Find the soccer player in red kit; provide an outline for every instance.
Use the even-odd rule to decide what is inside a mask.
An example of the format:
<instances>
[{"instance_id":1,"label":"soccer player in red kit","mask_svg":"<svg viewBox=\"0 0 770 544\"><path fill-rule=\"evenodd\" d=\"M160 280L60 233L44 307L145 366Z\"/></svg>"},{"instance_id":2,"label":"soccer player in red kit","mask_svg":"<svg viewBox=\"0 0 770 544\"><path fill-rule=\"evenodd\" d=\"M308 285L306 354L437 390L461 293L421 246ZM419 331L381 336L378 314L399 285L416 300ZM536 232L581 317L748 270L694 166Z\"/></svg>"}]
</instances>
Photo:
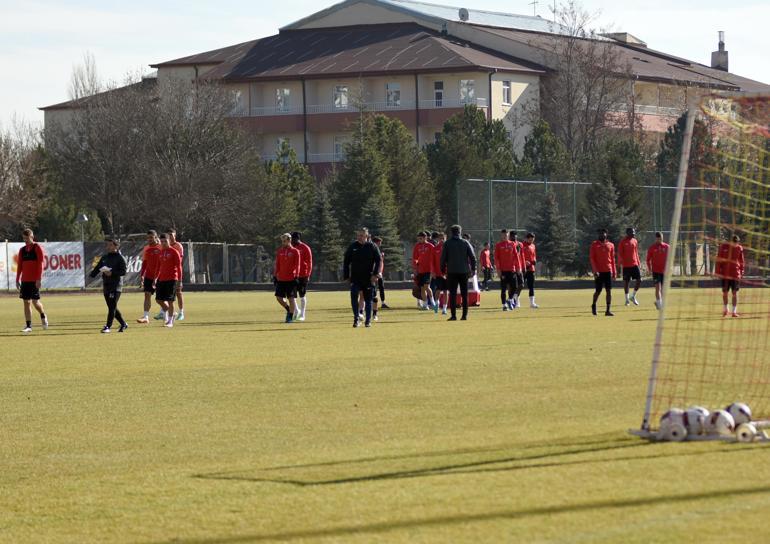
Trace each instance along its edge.
<instances>
[{"instance_id":1,"label":"soccer player in red kit","mask_svg":"<svg viewBox=\"0 0 770 544\"><path fill-rule=\"evenodd\" d=\"M501 229L500 234L500 241L495 245L494 252L494 265L500 278L502 310L507 311L511 308L509 302L513 298L515 287L515 262L518 258L515 251L515 247L514 242L510 241L507 229Z\"/></svg>"},{"instance_id":2,"label":"soccer player in red kit","mask_svg":"<svg viewBox=\"0 0 770 544\"><path fill-rule=\"evenodd\" d=\"M603 288L606 290L606 307L605 316L611 316L615 315L611 311L611 300L612 278L616 277L615 254L614 245L607 238L607 229L599 229L598 234L598 238L591 244L589 256L590 263L595 279L595 291L591 308L593 315L597 315L596 303Z\"/></svg>"},{"instance_id":3,"label":"soccer player in red kit","mask_svg":"<svg viewBox=\"0 0 770 544\"><path fill-rule=\"evenodd\" d=\"M444 295L444 302L442 308L442 315L446 315L449 302L449 296L451 296L448 290L448 283L446 273L441 268L441 256L446 238L446 233L436 233L436 238L437 242L433 250L432 282L434 286L433 293L435 301L434 308L434 313L438 313L442 292Z\"/></svg>"},{"instance_id":4,"label":"soccer player in red kit","mask_svg":"<svg viewBox=\"0 0 770 544\"><path fill-rule=\"evenodd\" d=\"M656 232L655 235L656 240L648 249L646 257L647 270L651 272L655 288L655 307L660 310L663 304L662 293L666 264L669 248L669 244L663 242L663 236L661 232Z\"/></svg>"},{"instance_id":5,"label":"soccer player in red kit","mask_svg":"<svg viewBox=\"0 0 770 544\"><path fill-rule=\"evenodd\" d=\"M434 246L426 241L427 235L424 231L417 234L418 241L413 248L412 259L412 264L415 277L420 288L420 300L417 306L422 310L434 307L433 294L430 288L431 272L433 264L433 252Z\"/></svg>"},{"instance_id":6,"label":"soccer player in red kit","mask_svg":"<svg viewBox=\"0 0 770 544\"><path fill-rule=\"evenodd\" d=\"M482 287L485 291L489 291L489 284L492 279L492 265L490 247L489 242L484 242L483 248L479 255L479 263L483 273L483 278Z\"/></svg>"},{"instance_id":7,"label":"soccer player in red kit","mask_svg":"<svg viewBox=\"0 0 770 544\"><path fill-rule=\"evenodd\" d=\"M518 240L516 231L512 230L509 233L509 238L514 245L515 254L516 258L514 260L514 290L513 295L509 303L511 309L514 309L520 306L519 297L524 285L524 274L525 264L523 252L523 244Z\"/></svg>"},{"instance_id":8,"label":"soccer player in red kit","mask_svg":"<svg viewBox=\"0 0 770 544\"><path fill-rule=\"evenodd\" d=\"M628 306L632 301L634 305L640 305L636 296L641 285L641 273L639 267L640 261L638 253L638 243L635 237L636 232L634 228L630 227L626 229L626 236L618 243L618 257L619 263L622 268L623 279L624 283L625 305ZM633 295L629 295L629 285L631 279L635 280Z\"/></svg>"},{"instance_id":9,"label":"soccer player in red kit","mask_svg":"<svg viewBox=\"0 0 770 544\"><path fill-rule=\"evenodd\" d=\"M275 290L275 297L278 302L286 311L285 323L292 323L294 314L296 310L296 296L297 280L299 272L301 256L299 250L291 245L291 236L289 233L281 234L281 247L277 250L276 254L274 270Z\"/></svg>"},{"instance_id":10,"label":"soccer player in red kit","mask_svg":"<svg viewBox=\"0 0 770 544\"><path fill-rule=\"evenodd\" d=\"M179 277L176 288L176 296L177 294L179 312L176 318L177 320L182 321L185 319L184 310L183 285L183 272ZM166 231L169 238L170 247L174 248L180 255L182 266L184 266L184 256L185 254L183 245L177 241L176 236L177 232L174 228L170 228Z\"/></svg>"},{"instance_id":11,"label":"soccer player in red kit","mask_svg":"<svg viewBox=\"0 0 770 544\"><path fill-rule=\"evenodd\" d=\"M526 235L525 241L522 246L522 254L524 261L524 279L528 288L529 299L531 308L536 309L540 307L535 302L534 286L537 257L535 242L535 234L529 231Z\"/></svg>"},{"instance_id":12,"label":"soccer player in red kit","mask_svg":"<svg viewBox=\"0 0 770 544\"><path fill-rule=\"evenodd\" d=\"M165 326L171 328L174 322L174 303L177 293L177 284L181 281L182 275L182 257L178 251L170 245L170 239L167 234L161 234L160 238L161 246L161 252L159 256L159 263L156 280L156 300L161 307L165 317Z\"/></svg>"},{"instance_id":13,"label":"soccer player in red kit","mask_svg":"<svg viewBox=\"0 0 770 544\"><path fill-rule=\"evenodd\" d=\"M738 292L740 289L740 281L744 274L744 250L737 235L733 235L731 241L722 243L719 248L716 261L716 268L715 273L721 279L724 309L723 316L727 316L730 312L728 304L728 292L732 290L732 317L740 317L737 310L738 304Z\"/></svg>"},{"instance_id":14,"label":"soccer player in red kit","mask_svg":"<svg viewBox=\"0 0 770 544\"><path fill-rule=\"evenodd\" d=\"M25 244L19 251L17 262L16 287L20 292L20 297L23 301L26 324L21 332L31 332L31 306L33 306L40 315L41 323L44 330L48 328L48 321L43 307L40 301L40 291L45 256L42 247L34 241L34 232L30 229L26 229L21 233Z\"/></svg>"},{"instance_id":15,"label":"soccer player in red kit","mask_svg":"<svg viewBox=\"0 0 770 544\"><path fill-rule=\"evenodd\" d=\"M291 233L292 245L300 252L300 261L297 282L297 292L299 299L299 303L294 318L304 322L307 303L306 294L308 284L312 273L313 263L312 251L310 247L301 240L301 233L296 231Z\"/></svg>"},{"instance_id":16,"label":"soccer player in red kit","mask_svg":"<svg viewBox=\"0 0 770 544\"><path fill-rule=\"evenodd\" d=\"M137 323L149 323L152 296L155 292L155 283L160 262L160 254L162 250L156 230L149 230L147 233L147 244L143 249L142 263L140 273L140 281L144 294L144 314L142 318L137 319Z\"/></svg>"}]
</instances>

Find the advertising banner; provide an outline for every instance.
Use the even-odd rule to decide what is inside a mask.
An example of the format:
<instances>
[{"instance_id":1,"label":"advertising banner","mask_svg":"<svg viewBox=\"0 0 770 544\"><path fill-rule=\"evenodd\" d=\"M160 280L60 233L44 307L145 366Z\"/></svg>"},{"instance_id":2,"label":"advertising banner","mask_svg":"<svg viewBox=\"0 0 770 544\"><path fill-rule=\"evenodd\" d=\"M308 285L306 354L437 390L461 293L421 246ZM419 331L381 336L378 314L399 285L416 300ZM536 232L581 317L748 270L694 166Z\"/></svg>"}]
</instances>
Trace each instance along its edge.
<instances>
[{"instance_id":1,"label":"advertising banner","mask_svg":"<svg viewBox=\"0 0 770 544\"><path fill-rule=\"evenodd\" d=\"M142 262L143 242L123 242L120 247L120 251L126 259L127 265L127 272L124 278L124 286L128 287L135 286L139 286L139 281ZM84 273L85 281L87 287L99 287L103 284L100 273L94 278L88 276L98 262L101 256L107 251L104 242L85 242L85 261L86 265Z\"/></svg>"},{"instance_id":2,"label":"advertising banner","mask_svg":"<svg viewBox=\"0 0 770 544\"><path fill-rule=\"evenodd\" d=\"M83 242L46 242L41 244L45 255L43 267L42 289L62 288L84 288L84 265ZM15 288L18 254L24 243L8 243L8 262L9 272L8 277L9 287Z\"/></svg>"}]
</instances>

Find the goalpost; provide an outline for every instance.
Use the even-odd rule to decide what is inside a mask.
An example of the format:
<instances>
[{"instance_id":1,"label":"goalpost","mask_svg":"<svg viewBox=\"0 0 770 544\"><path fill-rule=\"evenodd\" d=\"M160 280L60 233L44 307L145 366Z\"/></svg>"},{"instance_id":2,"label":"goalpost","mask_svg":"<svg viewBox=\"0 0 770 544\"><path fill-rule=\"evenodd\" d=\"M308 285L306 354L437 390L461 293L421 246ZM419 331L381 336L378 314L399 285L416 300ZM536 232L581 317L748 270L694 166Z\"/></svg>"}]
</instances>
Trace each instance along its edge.
<instances>
[{"instance_id":1,"label":"goalpost","mask_svg":"<svg viewBox=\"0 0 770 544\"><path fill-rule=\"evenodd\" d=\"M770 235L770 96L746 95L710 95L690 109L684 139L663 292L663 304L659 316L642 426L631 433L650 439L681 440L723 439L744 441L769 440L763 429L770 426ZM737 317L733 317L732 292L728 293L728 311L724 310L722 277L716 274L718 265L734 261L738 251L727 246L734 236L738 236L744 257L743 277L739 282ZM693 139L694 122L697 117L700 127L708 126L716 144L710 149L690 148L702 144L702 139ZM750 417L745 415L744 407L733 404L742 403L750 407ZM717 412L729 408L732 416Z\"/></svg>"}]
</instances>

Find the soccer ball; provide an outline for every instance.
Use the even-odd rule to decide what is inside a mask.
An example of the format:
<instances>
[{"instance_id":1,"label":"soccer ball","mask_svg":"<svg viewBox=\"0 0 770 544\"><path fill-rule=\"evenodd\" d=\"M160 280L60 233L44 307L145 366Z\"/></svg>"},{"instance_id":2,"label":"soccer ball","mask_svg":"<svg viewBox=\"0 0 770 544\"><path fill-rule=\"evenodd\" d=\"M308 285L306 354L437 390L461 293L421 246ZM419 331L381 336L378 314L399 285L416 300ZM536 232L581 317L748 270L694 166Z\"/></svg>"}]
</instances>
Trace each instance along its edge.
<instances>
[{"instance_id":1,"label":"soccer ball","mask_svg":"<svg viewBox=\"0 0 770 544\"><path fill-rule=\"evenodd\" d=\"M677 408L671 408L661 416L660 421L660 427L661 429L674 423L677 423L683 426L685 422L684 417L685 412L681 409Z\"/></svg>"},{"instance_id":2,"label":"soccer ball","mask_svg":"<svg viewBox=\"0 0 770 544\"><path fill-rule=\"evenodd\" d=\"M724 410L715 410L706 420L706 432L709 434L732 435L735 429L735 422L731 414Z\"/></svg>"},{"instance_id":3,"label":"soccer ball","mask_svg":"<svg viewBox=\"0 0 770 544\"><path fill-rule=\"evenodd\" d=\"M689 435L700 435L705 434L706 420L709 416L709 411L703 407L697 406L693 406L686 410L684 417L685 426Z\"/></svg>"},{"instance_id":4,"label":"soccer ball","mask_svg":"<svg viewBox=\"0 0 770 544\"><path fill-rule=\"evenodd\" d=\"M736 430L736 438L739 442L748 443L753 441L757 435L757 430L755 426L751 423L743 423L738 426Z\"/></svg>"},{"instance_id":5,"label":"soccer ball","mask_svg":"<svg viewBox=\"0 0 770 544\"><path fill-rule=\"evenodd\" d=\"M686 438L688 433L686 427L681 423L669 420L666 425L662 426L659 432L659 439L677 442L684 441Z\"/></svg>"},{"instance_id":6,"label":"soccer ball","mask_svg":"<svg viewBox=\"0 0 770 544\"><path fill-rule=\"evenodd\" d=\"M738 402L737 403L733 403L726 407L725 410L730 413L733 417L735 424L739 425L743 423L750 423L752 419L752 413L750 408L747 404Z\"/></svg>"}]
</instances>

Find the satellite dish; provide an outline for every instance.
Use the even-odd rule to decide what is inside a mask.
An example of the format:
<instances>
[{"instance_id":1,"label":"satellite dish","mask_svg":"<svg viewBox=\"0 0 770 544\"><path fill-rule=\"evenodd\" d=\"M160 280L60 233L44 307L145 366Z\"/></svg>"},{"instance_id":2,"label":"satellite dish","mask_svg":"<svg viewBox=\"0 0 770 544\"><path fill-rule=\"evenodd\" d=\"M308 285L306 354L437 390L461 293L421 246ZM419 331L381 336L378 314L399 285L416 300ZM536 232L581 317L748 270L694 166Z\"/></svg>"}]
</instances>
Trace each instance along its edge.
<instances>
[{"instance_id":1,"label":"satellite dish","mask_svg":"<svg viewBox=\"0 0 770 544\"><path fill-rule=\"evenodd\" d=\"M469 13L467 9L465 8L460 8L459 11L459 19L464 22L467 22L469 19Z\"/></svg>"}]
</instances>

